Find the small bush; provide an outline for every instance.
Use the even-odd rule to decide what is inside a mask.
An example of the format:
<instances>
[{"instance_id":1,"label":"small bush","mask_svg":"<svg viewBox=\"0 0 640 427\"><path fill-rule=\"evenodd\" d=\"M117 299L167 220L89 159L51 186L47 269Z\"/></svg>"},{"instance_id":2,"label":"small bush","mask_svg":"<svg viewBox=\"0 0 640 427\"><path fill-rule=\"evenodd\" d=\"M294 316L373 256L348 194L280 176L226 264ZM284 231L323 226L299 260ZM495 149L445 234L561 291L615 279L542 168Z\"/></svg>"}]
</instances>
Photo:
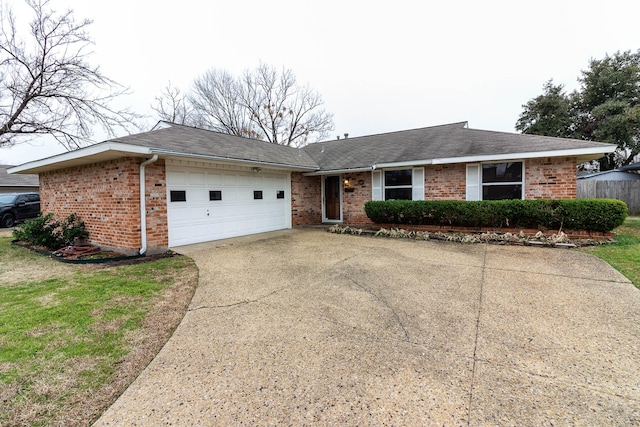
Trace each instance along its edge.
<instances>
[{"instance_id":1,"label":"small bush","mask_svg":"<svg viewBox=\"0 0 640 427\"><path fill-rule=\"evenodd\" d=\"M43 216L41 215L34 219L28 220L14 229L13 234L14 239L27 243L34 246L44 247L50 250L56 250L69 245L73 244L76 238L85 238L88 234L85 228L84 222L80 220L76 214L72 214L63 220L59 221L55 219L53 213L49 213Z\"/></svg>"},{"instance_id":2,"label":"small bush","mask_svg":"<svg viewBox=\"0 0 640 427\"><path fill-rule=\"evenodd\" d=\"M365 213L375 223L379 223L477 227L508 227L542 229L564 229L608 232L621 225L627 216L627 207L625 203L614 199L577 199L555 200L545 199L541 200L460 201L447 200L427 201L409 201L405 200L385 201L370 201L365 204Z\"/></svg>"}]
</instances>

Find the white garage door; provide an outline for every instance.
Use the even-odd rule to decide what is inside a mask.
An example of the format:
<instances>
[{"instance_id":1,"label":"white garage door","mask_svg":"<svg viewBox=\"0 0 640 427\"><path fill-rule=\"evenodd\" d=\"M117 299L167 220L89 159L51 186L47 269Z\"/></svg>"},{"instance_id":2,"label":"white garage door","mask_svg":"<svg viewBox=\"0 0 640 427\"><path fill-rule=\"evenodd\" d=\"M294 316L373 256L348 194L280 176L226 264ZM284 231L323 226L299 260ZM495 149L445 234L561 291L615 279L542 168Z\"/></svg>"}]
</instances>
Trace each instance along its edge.
<instances>
[{"instance_id":1,"label":"white garage door","mask_svg":"<svg viewBox=\"0 0 640 427\"><path fill-rule=\"evenodd\" d=\"M277 230L291 228L291 211L289 178L287 173L276 172L216 169L175 166L167 165L167 173L169 246L176 246Z\"/></svg>"}]
</instances>

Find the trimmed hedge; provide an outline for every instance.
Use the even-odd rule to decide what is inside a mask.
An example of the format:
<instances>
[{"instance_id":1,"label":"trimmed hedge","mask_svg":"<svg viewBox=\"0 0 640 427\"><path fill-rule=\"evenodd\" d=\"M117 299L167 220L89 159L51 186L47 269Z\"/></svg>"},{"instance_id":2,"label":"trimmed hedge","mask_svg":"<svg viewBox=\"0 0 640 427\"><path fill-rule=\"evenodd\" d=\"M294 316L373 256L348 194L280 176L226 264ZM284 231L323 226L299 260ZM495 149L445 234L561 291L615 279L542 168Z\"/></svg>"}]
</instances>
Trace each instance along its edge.
<instances>
[{"instance_id":1,"label":"trimmed hedge","mask_svg":"<svg viewBox=\"0 0 640 427\"><path fill-rule=\"evenodd\" d=\"M365 213L375 223L379 223L476 227L508 227L538 229L561 229L609 232L622 224L627 216L627 207L624 202L614 199L569 199L557 200L541 199L535 200L464 201L444 200L420 201L397 200L391 201L370 201L365 204Z\"/></svg>"}]
</instances>

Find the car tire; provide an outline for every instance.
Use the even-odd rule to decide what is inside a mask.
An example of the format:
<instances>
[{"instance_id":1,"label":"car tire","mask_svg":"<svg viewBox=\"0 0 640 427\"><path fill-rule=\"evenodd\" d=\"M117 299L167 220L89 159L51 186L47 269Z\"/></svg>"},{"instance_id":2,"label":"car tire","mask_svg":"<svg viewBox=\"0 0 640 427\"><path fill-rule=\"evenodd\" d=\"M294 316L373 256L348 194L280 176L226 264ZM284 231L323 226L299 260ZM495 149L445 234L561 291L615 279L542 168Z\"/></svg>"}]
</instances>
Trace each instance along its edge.
<instances>
[{"instance_id":1,"label":"car tire","mask_svg":"<svg viewBox=\"0 0 640 427\"><path fill-rule=\"evenodd\" d=\"M15 218L10 214L4 214L6 215L2 216L1 223L2 226L8 228L10 228L14 226L15 224Z\"/></svg>"}]
</instances>

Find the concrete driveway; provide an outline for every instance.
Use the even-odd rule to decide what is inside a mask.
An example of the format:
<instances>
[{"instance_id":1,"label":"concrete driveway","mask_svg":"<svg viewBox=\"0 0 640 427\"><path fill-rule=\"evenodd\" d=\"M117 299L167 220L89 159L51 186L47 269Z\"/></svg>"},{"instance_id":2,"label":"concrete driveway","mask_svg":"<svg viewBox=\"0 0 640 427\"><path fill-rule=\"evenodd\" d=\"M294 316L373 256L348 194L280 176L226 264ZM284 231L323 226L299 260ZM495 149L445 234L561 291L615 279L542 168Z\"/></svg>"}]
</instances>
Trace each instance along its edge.
<instances>
[{"instance_id":1,"label":"concrete driveway","mask_svg":"<svg viewBox=\"0 0 640 427\"><path fill-rule=\"evenodd\" d=\"M180 252L194 258L200 270L200 285L182 323L159 355L95 425L621 425L640 425L640 291L607 264L587 254L567 250L478 244L470 245L333 235L321 230L295 230L179 248Z\"/></svg>"}]
</instances>

